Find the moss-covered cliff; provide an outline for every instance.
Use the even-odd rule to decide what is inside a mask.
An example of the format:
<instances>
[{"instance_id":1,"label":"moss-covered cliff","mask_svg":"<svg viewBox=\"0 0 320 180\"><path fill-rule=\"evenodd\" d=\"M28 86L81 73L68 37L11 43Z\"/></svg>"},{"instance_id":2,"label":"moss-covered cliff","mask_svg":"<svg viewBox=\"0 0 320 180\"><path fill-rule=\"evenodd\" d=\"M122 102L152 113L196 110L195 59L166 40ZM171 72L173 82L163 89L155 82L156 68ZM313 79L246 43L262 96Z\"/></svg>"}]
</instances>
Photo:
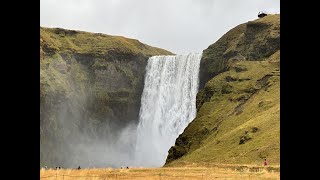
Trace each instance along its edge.
<instances>
[{"instance_id":1,"label":"moss-covered cliff","mask_svg":"<svg viewBox=\"0 0 320 180\"><path fill-rule=\"evenodd\" d=\"M203 51L203 58L201 59L200 74L200 78L201 88L197 96L197 116L177 139L175 145L169 150L169 154L166 162L166 166L180 166L194 164L228 163L239 164L261 164L266 157L271 164L280 164L280 118L280 15L269 15L265 17L257 20L242 24L232 29L216 42Z\"/></svg>"},{"instance_id":2,"label":"moss-covered cliff","mask_svg":"<svg viewBox=\"0 0 320 180\"><path fill-rule=\"evenodd\" d=\"M155 55L167 55L172 53L165 50L147 45L136 40L118 36L111 36L103 34L61 29L59 28L46 28L40 27L40 108L41 164L52 165L65 165L64 160L67 154L68 146L72 147L74 143L80 142L78 132L83 132L87 137L94 138L99 134L101 137L115 135L114 128L119 130L130 123L137 123L140 105L140 99L143 88L143 80L145 72L145 68L148 57ZM113 131L113 133L108 133L108 131ZM68 141L72 138L72 142Z\"/></svg>"}]
</instances>

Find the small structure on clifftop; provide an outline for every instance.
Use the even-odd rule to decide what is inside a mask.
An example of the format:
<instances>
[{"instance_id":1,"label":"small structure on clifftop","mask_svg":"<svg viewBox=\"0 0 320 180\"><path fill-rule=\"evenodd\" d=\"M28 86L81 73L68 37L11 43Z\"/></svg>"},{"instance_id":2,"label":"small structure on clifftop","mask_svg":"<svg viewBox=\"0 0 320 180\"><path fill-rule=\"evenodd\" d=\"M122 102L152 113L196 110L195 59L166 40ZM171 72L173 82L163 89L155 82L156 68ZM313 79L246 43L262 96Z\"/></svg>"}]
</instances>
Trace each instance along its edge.
<instances>
[{"instance_id":1,"label":"small structure on clifftop","mask_svg":"<svg viewBox=\"0 0 320 180\"><path fill-rule=\"evenodd\" d=\"M267 13L263 11L260 11L258 14L259 19L260 18L264 18L263 17L267 16Z\"/></svg>"}]
</instances>

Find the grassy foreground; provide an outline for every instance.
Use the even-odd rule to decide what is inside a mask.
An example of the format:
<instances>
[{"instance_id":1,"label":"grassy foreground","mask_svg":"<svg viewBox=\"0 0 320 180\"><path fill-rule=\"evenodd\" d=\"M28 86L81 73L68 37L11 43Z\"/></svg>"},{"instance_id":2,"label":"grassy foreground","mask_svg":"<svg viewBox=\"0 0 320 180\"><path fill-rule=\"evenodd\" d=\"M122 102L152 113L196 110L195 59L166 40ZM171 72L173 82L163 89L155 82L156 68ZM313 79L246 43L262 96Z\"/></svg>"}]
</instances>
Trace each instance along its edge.
<instances>
[{"instance_id":1,"label":"grassy foreground","mask_svg":"<svg viewBox=\"0 0 320 180\"><path fill-rule=\"evenodd\" d=\"M168 167L160 168L141 168L119 169L114 169L110 168L104 169L87 169L75 170L71 169L51 170L53 169L45 170L40 170L40 179L47 179L68 180L74 179L81 180L94 179L98 180L105 179L131 179L135 180L142 179L146 180L183 179L189 180L194 179L207 179L205 180L214 179L238 179L245 180L262 179L260 180L269 179L280 179L279 167L274 166L266 167L259 166L239 165L213 165L210 167L190 167L166 168Z\"/></svg>"}]
</instances>

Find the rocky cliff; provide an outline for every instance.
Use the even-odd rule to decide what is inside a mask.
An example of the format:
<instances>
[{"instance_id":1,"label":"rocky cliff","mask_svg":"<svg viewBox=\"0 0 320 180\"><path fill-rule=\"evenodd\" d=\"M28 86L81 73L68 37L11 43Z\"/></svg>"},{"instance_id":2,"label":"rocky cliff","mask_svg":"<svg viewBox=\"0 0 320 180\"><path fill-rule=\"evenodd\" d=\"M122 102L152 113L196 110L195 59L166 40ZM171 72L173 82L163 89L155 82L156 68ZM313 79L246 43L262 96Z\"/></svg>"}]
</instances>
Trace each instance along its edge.
<instances>
[{"instance_id":1,"label":"rocky cliff","mask_svg":"<svg viewBox=\"0 0 320 180\"><path fill-rule=\"evenodd\" d=\"M71 152L75 146L86 141L90 142L94 139L112 138L130 123L137 123L138 119L140 104L140 100L143 88L146 61L150 56L157 55L168 55L172 53L165 50L147 45L136 40L118 36L113 36L97 33L93 33L55 28L46 28L40 27L40 138L41 164L52 166L57 166L62 165L69 166L73 165L65 161L67 156L70 161L77 162L76 152Z\"/></svg>"},{"instance_id":2,"label":"rocky cliff","mask_svg":"<svg viewBox=\"0 0 320 180\"><path fill-rule=\"evenodd\" d=\"M228 32L216 42L203 51L200 68L200 90L197 96L197 113L196 117L176 140L175 145L169 150L169 154L166 162L166 166L180 166L194 164L199 164L203 165L215 163L254 164L261 164L266 157L271 164L280 164L280 118L280 15L267 15L269 16L242 24L232 29Z\"/></svg>"}]
</instances>

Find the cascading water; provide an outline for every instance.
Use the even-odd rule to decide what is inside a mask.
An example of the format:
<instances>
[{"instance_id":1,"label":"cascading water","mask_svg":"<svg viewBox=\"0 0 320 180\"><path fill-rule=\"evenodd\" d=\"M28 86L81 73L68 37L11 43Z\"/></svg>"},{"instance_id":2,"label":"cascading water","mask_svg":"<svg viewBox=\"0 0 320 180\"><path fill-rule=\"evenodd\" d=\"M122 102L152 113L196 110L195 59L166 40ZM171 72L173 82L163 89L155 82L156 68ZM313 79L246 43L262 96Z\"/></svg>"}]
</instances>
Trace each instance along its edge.
<instances>
[{"instance_id":1,"label":"cascading water","mask_svg":"<svg viewBox=\"0 0 320 180\"><path fill-rule=\"evenodd\" d=\"M149 58L146 70L144 89L142 94L136 145L136 152L135 156L137 165L148 167L158 167L164 165L170 147L174 145L175 141L179 134L181 134L186 127L196 116L196 96L198 89L200 61L202 54L191 53L187 55L165 56L154 56Z\"/></svg>"}]
</instances>

